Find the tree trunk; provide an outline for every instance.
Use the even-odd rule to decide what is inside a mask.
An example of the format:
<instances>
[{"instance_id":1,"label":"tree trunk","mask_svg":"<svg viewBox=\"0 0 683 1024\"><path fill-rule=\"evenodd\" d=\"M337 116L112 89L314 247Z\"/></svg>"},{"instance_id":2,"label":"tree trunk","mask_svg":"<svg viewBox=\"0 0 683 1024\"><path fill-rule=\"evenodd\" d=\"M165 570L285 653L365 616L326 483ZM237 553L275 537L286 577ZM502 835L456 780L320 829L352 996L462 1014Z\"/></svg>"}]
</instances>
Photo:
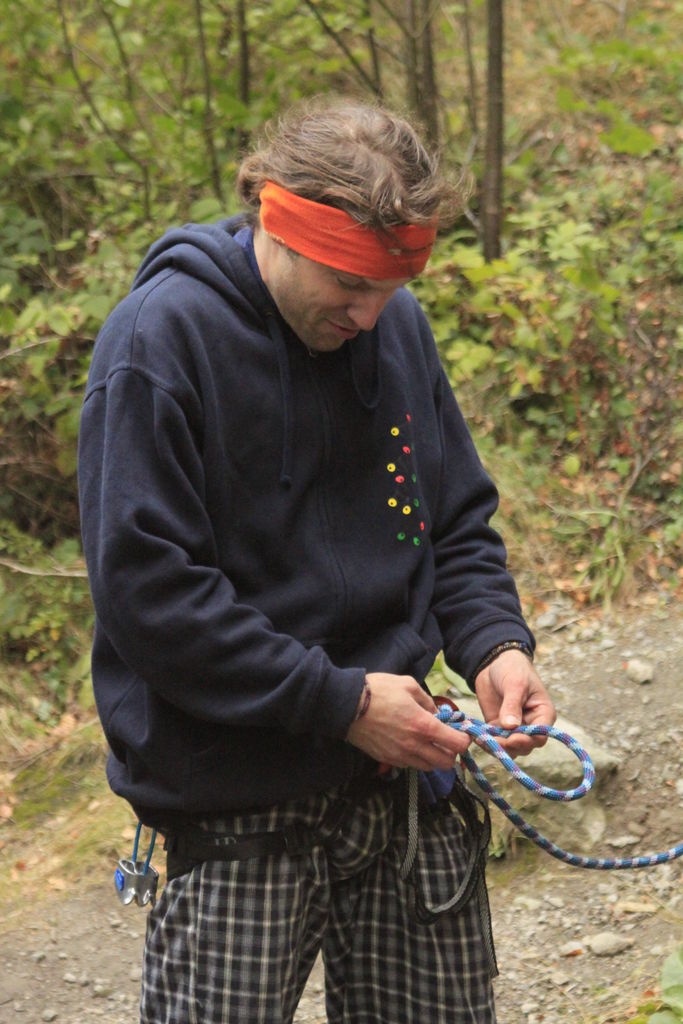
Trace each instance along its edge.
<instances>
[{"instance_id":1,"label":"tree trunk","mask_svg":"<svg viewBox=\"0 0 683 1024\"><path fill-rule=\"evenodd\" d=\"M461 18L466 56L468 80L468 89L467 104L471 128L474 139L474 145L476 149L479 134L478 115L478 95L476 73L474 63L471 26L471 18L469 0L464 0Z\"/></svg>"},{"instance_id":2,"label":"tree trunk","mask_svg":"<svg viewBox=\"0 0 683 1024\"><path fill-rule=\"evenodd\" d=\"M500 240L502 219L503 187L502 181L504 137L503 74L503 0L487 0L487 24L488 28L487 51L487 122L485 164L482 193L482 210L484 257L488 263L501 255L501 244Z\"/></svg>"},{"instance_id":3,"label":"tree trunk","mask_svg":"<svg viewBox=\"0 0 683 1024\"><path fill-rule=\"evenodd\" d=\"M204 87L204 98L203 129L214 194L219 201L223 202L224 198L219 166L214 137L213 112L213 103L210 70L206 46L203 23L202 0L194 0L195 15L199 44L199 51Z\"/></svg>"},{"instance_id":4,"label":"tree trunk","mask_svg":"<svg viewBox=\"0 0 683 1024\"><path fill-rule=\"evenodd\" d=\"M367 40L370 59L376 94L381 100L383 97L383 91L379 53L375 36L371 0L363 0L363 14L368 23Z\"/></svg>"},{"instance_id":5,"label":"tree trunk","mask_svg":"<svg viewBox=\"0 0 683 1024\"><path fill-rule=\"evenodd\" d=\"M406 90L408 106L418 116L421 108L420 67L419 61L418 42L416 0L405 0L404 9L405 17L404 42L405 56Z\"/></svg>"},{"instance_id":6,"label":"tree trunk","mask_svg":"<svg viewBox=\"0 0 683 1024\"><path fill-rule=\"evenodd\" d=\"M404 17L398 23L401 29L404 41L406 92L409 107L421 122L428 141L435 146L439 140L438 99L433 51L432 26L433 5L430 0L404 0Z\"/></svg>"},{"instance_id":7,"label":"tree trunk","mask_svg":"<svg viewBox=\"0 0 683 1024\"><path fill-rule=\"evenodd\" d=\"M236 8L239 49L238 92L239 98L246 108L250 105L250 87L251 83L249 39L246 22L246 0L237 0ZM243 126L239 131L239 147L242 152L247 149L249 142L249 133Z\"/></svg>"},{"instance_id":8,"label":"tree trunk","mask_svg":"<svg viewBox=\"0 0 683 1024\"><path fill-rule=\"evenodd\" d=\"M420 38L421 62L421 106L420 115L424 125L428 141L434 146L438 145L440 135L439 126L438 96L433 49L432 17L434 9L432 0L421 0L421 27Z\"/></svg>"}]
</instances>

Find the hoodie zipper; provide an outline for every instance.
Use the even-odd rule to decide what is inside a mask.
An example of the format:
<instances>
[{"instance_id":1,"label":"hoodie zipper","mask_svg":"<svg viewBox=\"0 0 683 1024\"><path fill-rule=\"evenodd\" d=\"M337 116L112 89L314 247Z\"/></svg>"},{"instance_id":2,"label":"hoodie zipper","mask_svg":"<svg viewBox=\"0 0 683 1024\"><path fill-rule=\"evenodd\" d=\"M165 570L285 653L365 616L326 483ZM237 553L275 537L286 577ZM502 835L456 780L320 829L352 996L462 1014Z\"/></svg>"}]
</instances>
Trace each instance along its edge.
<instances>
[{"instance_id":1,"label":"hoodie zipper","mask_svg":"<svg viewBox=\"0 0 683 1024\"><path fill-rule=\"evenodd\" d=\"M327 549L330 566L337 581L334 595L337 607L336 621L341 623L341 636L345 635L349 616L349 590L342 563L335 549L332 519L329 509L328 480L332 465L334 446L333 416L330 401L314 361L308 360L308 374L321 411L321 421L323 432L323 455L322 478L318 485L317 493L318 506L323 538Z\"/></svg>"}]
</instances>

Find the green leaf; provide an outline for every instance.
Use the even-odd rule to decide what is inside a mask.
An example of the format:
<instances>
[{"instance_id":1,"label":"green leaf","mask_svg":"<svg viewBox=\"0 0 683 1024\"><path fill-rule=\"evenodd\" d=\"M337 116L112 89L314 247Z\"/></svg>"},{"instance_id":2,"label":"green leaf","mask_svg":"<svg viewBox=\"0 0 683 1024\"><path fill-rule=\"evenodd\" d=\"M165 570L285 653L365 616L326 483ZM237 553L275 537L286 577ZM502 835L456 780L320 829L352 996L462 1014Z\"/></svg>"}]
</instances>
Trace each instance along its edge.
<instances>
[{"instance_id":1,"label":"green leaf","mask_svg":"<svg viewBox=\"0 0 683 1024\"><path fill-rule=\"evenodd\" d=\"M472 297L470 301L472 309L480 313L498 313L497 297L495 293L492 289L486 288L479 288Z\"/></svg>"},{"instance_id":2,"label":"green leaf","mask_svg":"<svg viewBox=\"0 0 683 1024\"><path fill-rule=\"evenodd\" d=\"M86 295L80 303L81 313L85 319L91 319L99 323L103 322L111 310L113 305L112 298L110 293Z\"/></svg>"},{"instance_id":3,"label":"green leaf","mask_svg":"<svg viewBox=\"0 0 683 1024\"><path fill-rule=\"evenodd\" d=\"M215 197L209 197L198 200L190 206L190 216L193 221L198 223L202 223L213 220L221 216L225 212L222 204Z\"/></svg>"},{"instance_id":4,"label":"green leaf","mask_svg":"<svg viewBox=\"0 0 683 1024\"><path fill-rule=\"evenodd\" d=\"M478 372L491 363L493 356L493 352L488 346L477 343L467 338L457 338L448 348L445 354L449 362L453 363L456 374L460 379L470 379Z\"/></svg>"},{"instance_id":5,"label":"green leaf","mask_svg":"<svg viewBox=\"0 0 683 1024\"><path fill-rule=\"evenodd\" d=\"M679 1015L667 1009L657 1012L648 1018L648 1024L682 1024L683 1018Z\"/></svg>"},{"instance_id":6,"label":"green leaf","mask_svg":"<svg viewBox=\"0 0 683 1024\"><path fill-rule=\"evenodd\" d=\"M499 306L502 313L515 322L519 321L523 315L520 309L509 302L504 302Z\"/></svg>"},{"instance_id":7,"label":"green leaf","mask_svg":"<svg viewBox=\"0 0 683 1024\"><path fill-rule=\"evenodd\" d=\"M627 121L620 121L601 137L614 152L635 156L645 156L651 153L657 146L657 141L649 132Z\"/></svg>"},{"instance_id":8,"label":"green leaf","mask_svg":"<svg viewBox=\"0 0 683 1024\"><path fill-rule=\"evenodd\" d=\"M584 100L577 98L574 92L566 86L559 86L556 95L557 106L560 111L566 112L583 111L589 109L589 105Z\"/></svg>"},{"instance_id":9,"label":"green leaf","mask_svg":"<svg viewBox=\"0 0 683 1024\"><path fill-rule=\"evenodd\" d=\"M232 124L241 124L249 117L249 109L239 100L234 95L227 92L222 92L217 96L215 101L217 109L222 116Z\"/></svg>"},{"instance_id":10,"label":"green leaf","mask_svg":"<svg viewBox=\"0 0 683 1024\"><path fill-rule=\"evenodd\" d=\"M67 444L77 439L78 434L80 414L78 404L70 402L66 412L57 418L55 424L55 428L57 435L61 441Z\"/></svg>"},{"instance_id":11,"label":"green leaf","mask_svg":"<svg viewBox=\"0 0 683 1024\"><path fill-rule=\"evenodd\" d=\"M509 271L510 267L507 261L498 259L484 265L470 268L463 270L463 275L473 283L477 283L499 277L500 275Z\"/></svg>"},{"instance_id":12,"label":"green leaf","mask_svg":"<svg viewBox=\"0 0 683 1024\"><path fill-rule=\"evenodd\" d=\"M48 325L53 332L61 337L65 337L69 335L73 327L73 322L72 317L68 311L59 305L48 309L46 319Z\"/></svg>"},{"instance_id":13,"label":"green leaf","mask_svg":"<svg viewBox=\"0 0 683 1024\"><path fill-rule=\"evenodd\" d=\"M683 946L681 946L667 958L663 966L661 976L661 983L662 997L671 1008L683 1014Z\"/></svg>"},{"instance_id":14,"label":"green leaf","mask_svg":"<svg viewBox=\"0 0 683 1024\"><path fill-rule=\"evenodd\" d=\"M479 267L483 266L484 262L483 256L476 248L459 245L454 247L451 253L451 258L456 267L462 269Z\"/></svg>"},{"instance_id":15,"label":"green leaf","mask_svg":"<svg viewBox=\"0 0 683 1024\"><path fill-rule=\"evenodd\" d=\"M16 319L11 309L7 306L0 306L0 333L7 335L10 335L14 329Z\"/></svg>"},{"instance_id":16,"label":"green leaf","mask_svg":"<svg viewBox=\"0 0 683 1024\"><path fill-rule=\"evenodd\" d=\"M570 454L564 459L563 464L564 473L570 478L574 478L578 476L581 470L581 460L579 456L575 454Z\"/></svg>"},{"instance_id":17,"label":"green leaf","mask_svg":"<svg viewBox=\"0 0 683 1024\"><path fill-rule=\"evenodd\" d=\"M26 358L26 366L30 375L35 379L39 380L43 377L46 364L53 354L50 350L53 346L47 346L40 351L33 353Z\"/></svg>"},{"instance_id":18,"label":"green leaf","mask_svg":"<svg viewBox=\"0 0 683 1024\"><path fill-rule=\"evenodd\" d=\"M75 445L71 446L65 446L60 448L55 459L56 466L59 472L63 477L68 478L75 474L77 466L77 450Z\"/></svg>"}]
</instances>

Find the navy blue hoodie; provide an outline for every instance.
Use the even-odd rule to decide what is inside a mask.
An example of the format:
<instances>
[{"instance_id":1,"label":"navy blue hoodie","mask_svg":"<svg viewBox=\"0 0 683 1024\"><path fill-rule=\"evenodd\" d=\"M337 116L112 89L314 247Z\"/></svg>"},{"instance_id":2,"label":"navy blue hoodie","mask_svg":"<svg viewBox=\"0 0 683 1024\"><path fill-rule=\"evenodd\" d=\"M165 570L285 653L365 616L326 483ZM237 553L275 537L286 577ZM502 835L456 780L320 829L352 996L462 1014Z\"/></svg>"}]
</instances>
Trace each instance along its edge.
<instances>
[{"instance_id":1,"label":"navy blue hoodie","mask_svg":"<svg viewBox=\"0 0 683 1024\"><path fill-rule=\"evenodd\" d=\"M386 671L424 679L441 648L450 667L467 677L492 647L509 638L534 643L523 620L500 537L487 523L497 504L496 490L481 465L441 365L427 321L414 297L404 288L395 293L371 332L363 332L334 352L312 356L277 313L248 253L232 236L244 222L238 218L210 226L191 225L170 231L148 251L130 293L109 316L96 342L82 414L79 448L79 482L83 539L96 615L92 681L109 748L108 781L146 821L266 805L338 785L370 767L369 759L345 740L368 671Z\"/></svg>"}]
</instances>

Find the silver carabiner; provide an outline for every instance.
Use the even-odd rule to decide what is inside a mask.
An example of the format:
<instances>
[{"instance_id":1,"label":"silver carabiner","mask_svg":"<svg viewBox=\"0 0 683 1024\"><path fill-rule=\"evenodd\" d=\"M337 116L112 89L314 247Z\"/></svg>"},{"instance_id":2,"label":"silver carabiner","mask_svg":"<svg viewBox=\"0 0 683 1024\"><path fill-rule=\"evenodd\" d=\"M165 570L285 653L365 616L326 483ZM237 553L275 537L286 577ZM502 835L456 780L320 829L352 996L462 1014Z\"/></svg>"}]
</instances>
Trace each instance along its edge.
<instances>
[{"instance_id":1,"label":"silver carabiner","mask_svg":"<svg viewBox=\"0 0 683 1024\"><path fill-rule=\"evenodd\" d=\"M149 903L154 907L159 876L158 872L150 864L157 833L156 828L152 833L149 849L144 860L137 860L138 848L142 824L138 822L133 851L131 859L119 859L114 876L115 886L119 900L125 905L135 902L142 907Z\"/></svg>"}]
</instances>

